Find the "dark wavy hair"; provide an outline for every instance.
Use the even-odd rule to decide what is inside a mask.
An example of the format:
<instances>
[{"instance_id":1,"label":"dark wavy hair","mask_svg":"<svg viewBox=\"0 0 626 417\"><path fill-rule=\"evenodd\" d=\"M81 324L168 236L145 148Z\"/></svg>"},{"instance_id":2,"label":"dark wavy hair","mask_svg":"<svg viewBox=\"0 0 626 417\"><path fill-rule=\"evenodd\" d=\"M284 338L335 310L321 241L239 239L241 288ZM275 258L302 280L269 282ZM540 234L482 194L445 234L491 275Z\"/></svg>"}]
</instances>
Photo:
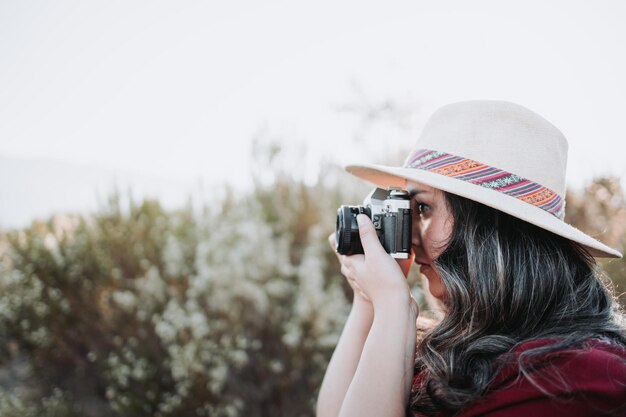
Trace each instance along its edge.
<instances>
[{"instance_id":1,"label":"dark wavy hair","mask_svg":"<svg viewBox=\"0 0 626 417\"><path fill-rule=\"evenodd\" d=\"M522 342L547 338L556 339L556 343L526 350L523 355L530 363L534 357L579 345L589 338L602 337L626 346L626 336L616 302L593 258L578 244L490 207L449 193L443 193L453 217L454 227L446 247L435 263L446 289L444 304L445 315L439 324L427 333L418 345L414 372L423 372L422 384L411 393L408 411L430 416L442 412L453 414L488 392L490 384L512 349ZM528 373L521 372L536 385Z\"/></svg>"}]
</instances>

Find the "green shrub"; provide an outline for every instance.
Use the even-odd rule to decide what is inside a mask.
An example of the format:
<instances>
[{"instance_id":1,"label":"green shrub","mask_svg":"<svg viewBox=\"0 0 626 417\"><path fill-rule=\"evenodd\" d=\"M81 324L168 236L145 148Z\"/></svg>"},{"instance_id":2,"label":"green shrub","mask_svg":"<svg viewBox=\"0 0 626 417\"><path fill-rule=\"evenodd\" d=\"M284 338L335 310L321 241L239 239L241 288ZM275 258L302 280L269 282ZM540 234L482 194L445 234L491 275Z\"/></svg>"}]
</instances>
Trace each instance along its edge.
<instances>
[{"instance_id":1,"label":"green shrub","mask_svg":"<svg viewBox=\"0 0 626 417\"><path fill-rule=\"evenodd\" d=\"M1 398L2 415L31 414L45 408L43 397L57 398L57 415L124 416L237 416L313 415L315 397L325 369L348 312L350 294L340 274L326 238L334 229L336 207L352 198L320 180L311 186L285 175L277 175L270 186L258 182L252 191L239 195L227 191L224 198L199 211L190 206L168 213L156 201L132 202L125 208L118 196L112 197L107 208L87 217L58 216L3 236L0 278L0 334L5 368L18 360L26 360L20 395L6 391ZM360 200L365 189L353 193Z\"/></svg>"}]
</instances>

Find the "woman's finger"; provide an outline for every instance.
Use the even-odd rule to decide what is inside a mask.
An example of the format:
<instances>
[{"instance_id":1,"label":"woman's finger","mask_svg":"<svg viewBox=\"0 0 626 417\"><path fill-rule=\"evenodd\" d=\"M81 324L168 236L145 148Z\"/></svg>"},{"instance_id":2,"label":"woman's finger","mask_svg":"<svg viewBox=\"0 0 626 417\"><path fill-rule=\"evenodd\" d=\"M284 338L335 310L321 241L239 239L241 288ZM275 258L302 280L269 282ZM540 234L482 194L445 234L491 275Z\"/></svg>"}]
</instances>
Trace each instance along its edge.
<instances>
[{"instance_id":1,"label":"woman's finger","mask_svg":"<svg viewBox=\"0 0 626 417\"><path fill-rule=\"evenodd\" d=\"M350 279L350 269L346 267L346 266L342 264L341 267L341 272L346 278Z\"/></svg>"},{"instance_id":2,"label":"woman's finger","mask_svg":"<svg viewBox=\"0 0 626 417\"><path fill-rule=\"evenodd\" d=\"M366 214L359 214L356 219L359 227L359 234L362 246L365 254L378 255L386 253L382 245L381 244L371 219Z\"/></svg>"},{"instance_id":3,"label":"woman's finger","mask_svg":"<svg viewBox=\"0 0 626 417\"><path fill-rule=\"evenodd\" d=\"M362 298L367 301L370 302L371 302L371 299L362 291L358 291Z\"/></svg>"}]
</instances>

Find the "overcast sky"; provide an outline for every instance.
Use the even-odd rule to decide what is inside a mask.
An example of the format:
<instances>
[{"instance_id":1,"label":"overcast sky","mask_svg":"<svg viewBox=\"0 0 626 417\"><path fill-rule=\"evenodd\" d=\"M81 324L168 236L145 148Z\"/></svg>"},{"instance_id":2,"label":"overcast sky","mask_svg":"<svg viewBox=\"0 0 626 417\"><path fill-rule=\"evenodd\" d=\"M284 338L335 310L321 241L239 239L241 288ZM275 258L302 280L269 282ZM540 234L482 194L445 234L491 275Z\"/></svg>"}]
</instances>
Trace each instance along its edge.
<instances>
[{"instance_id":1,"label":"overcast sky","mask_svg":"<svg viewBox=\"0 0 626 417\"><path fill-rule=\"evenodd\" d=\"M0 156L23 159L43 158L185 182L245 184L249 179L250 140L260 132L292 142L301 140L308 148L303 164L314 171L320 155L344 163L376 154L379 145L409 147L425 120L439 105L469 99L502 99L517 102L543 115L564 132L570 143L569 184L580 185L595 175L612 174L626 177L626 79L626 2L620 0L428 1L172 1L0 1ZM387 101L401 104L404 128L398 130L396 121L363 127L358 118L340 108ZM362 130L368 139L359 145L352 138ZM4 171L3 183L21 180Z\"/></svg>"}]
</instances>

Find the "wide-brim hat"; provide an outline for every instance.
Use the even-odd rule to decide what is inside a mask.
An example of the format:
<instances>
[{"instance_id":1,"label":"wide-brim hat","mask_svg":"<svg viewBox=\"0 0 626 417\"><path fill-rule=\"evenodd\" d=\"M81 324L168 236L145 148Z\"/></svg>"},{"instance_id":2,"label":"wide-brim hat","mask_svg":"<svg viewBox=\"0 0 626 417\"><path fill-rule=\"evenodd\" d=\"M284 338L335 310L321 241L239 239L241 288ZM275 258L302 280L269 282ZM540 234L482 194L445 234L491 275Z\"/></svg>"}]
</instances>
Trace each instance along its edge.
<instances>
[{"instance_id":1,"label":"wide-brim hat","mask_svg":"<svg viewBox=\"0 0 626 417\"><path fill-rule=\"evenodd\" d=\"M479 100L454 103L442 107L431 116L424 127L415 147L401 167L370 164L348 165L344 168L352 174L383 188L406 188L407 180L418 182L484 204L580 244L594 257L622 257L620 253L565 222L564 217L566 184L565 180L568 146L566 138L555 126L536 113L520 105L504 101Z\"/></svg>"}]
</instances>

